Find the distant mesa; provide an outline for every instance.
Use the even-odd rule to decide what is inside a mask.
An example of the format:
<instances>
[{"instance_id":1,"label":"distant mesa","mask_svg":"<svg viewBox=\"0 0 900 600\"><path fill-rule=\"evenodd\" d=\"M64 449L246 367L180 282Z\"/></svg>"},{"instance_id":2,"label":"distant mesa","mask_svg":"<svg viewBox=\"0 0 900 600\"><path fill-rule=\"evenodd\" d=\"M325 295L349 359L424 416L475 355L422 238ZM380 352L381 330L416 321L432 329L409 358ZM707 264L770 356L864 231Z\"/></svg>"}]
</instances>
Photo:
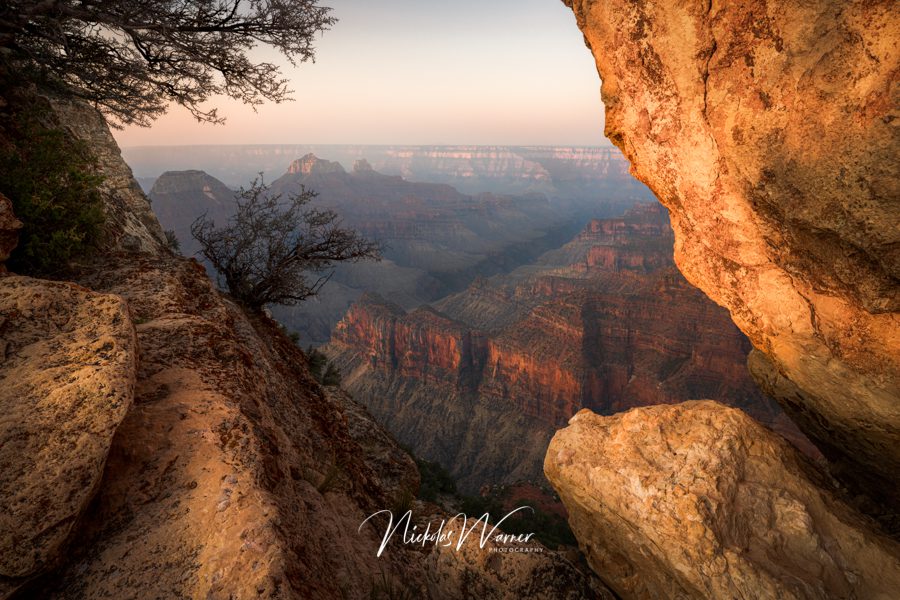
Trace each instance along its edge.
<instances>
[{"instance_id":1,"label":"distant mesa","mask_svg":"<svg viewBox=\"0 0 900 600\"><path fill-rule=\"evenodd\" d=\"M370 163L364 157L363 159L359 159L354 162L353 169L353 173L370 173L374 172L374 170Z\"/></svg>"},{"instance_id":2,"label":"distant mesa","mask_svg":"<svg viewBox=\"0 0 900 600\"><path fill-rule=\"evenodd\" d=\"M337 162L320 159L314 153L309 153L299 159L293 161L288 168L288 174L298 174L303 175L337 173L346 173L345 169Z\"/></svg>"}]
</instances>

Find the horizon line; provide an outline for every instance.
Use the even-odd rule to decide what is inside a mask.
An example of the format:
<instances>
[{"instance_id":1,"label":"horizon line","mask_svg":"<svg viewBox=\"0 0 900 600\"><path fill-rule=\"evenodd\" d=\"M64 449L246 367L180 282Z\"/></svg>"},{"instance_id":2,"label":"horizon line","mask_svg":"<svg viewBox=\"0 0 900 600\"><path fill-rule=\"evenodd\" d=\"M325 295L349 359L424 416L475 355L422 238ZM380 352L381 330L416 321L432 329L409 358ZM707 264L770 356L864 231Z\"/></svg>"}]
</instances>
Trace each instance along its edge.
<instances>
[{"instance_id":1,"label":"horizon line","mask_svg":"<svg viewBox=\"0 0 900 600\"><path fill-rule=\"evenodd\" d=\"M421 143L417 144L401 143L288 143L271 142L273 143L223 143L217 144L213 143L203 144L154 144L120 145L120 149L163 148L198 148L221 147L272 146L321 146L344 147L380 147L384 148L395 147L461 147L484 148L570 148L593 149L619 149L610 142L603 144L543 144L458 144L436 143Z\"/></svg>"}]
</instances>

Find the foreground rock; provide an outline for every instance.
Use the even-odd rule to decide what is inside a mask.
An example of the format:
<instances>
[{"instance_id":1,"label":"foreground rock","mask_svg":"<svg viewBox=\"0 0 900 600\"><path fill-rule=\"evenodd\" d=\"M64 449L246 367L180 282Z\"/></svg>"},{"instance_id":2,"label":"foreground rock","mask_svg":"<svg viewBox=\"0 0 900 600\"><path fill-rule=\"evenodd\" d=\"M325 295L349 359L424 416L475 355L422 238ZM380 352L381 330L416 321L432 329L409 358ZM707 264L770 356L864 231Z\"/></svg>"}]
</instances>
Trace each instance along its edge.
<instances>
[{"instance_id":1,"label":"foreground rock","mask_svg":"<svg viewBox=\"0 0 900 600\"><path fill-rule=\"evenodd\" d=\"M135 334L125 302L115 296L94 293L73 284L51 282L16 276L0 277L0 507L0 597L5 597L28 579L56 564L78 521L98 489L114 433L132 405L136 354Z\"/></svg>"},{"instance_id":2,"label":"foreground rock","mask_svg":"<svg viewBox=\"0 0 900 600\"><path fill-rule=\"evenodd\" d=\"M900 588L900 546L882 537L838 500L795 449L739 411L710 401L636 409L605 418L582 410L552 439L544 469L569 511L571 525L592 567L623 598L682 598L715 599L754 598L808 599L842 598L893 599Z\"/></svg>"},{"instance_id":3,"label":"foreground rock","mask_svg":"<svg viewBox=\"0 0 900 600\"><path fill-rule=\"evenodd\" d=\"M79 281L89 287L117 295L93 295L71 284L50 284L72 293L65 305L78 308L71 316L53 309L46 290L32 292L10 287L17 277L2 280L22 315L16 326L23 329L10 356L31 360L6 374L12 396L4 396L4 425L14 432L2 448L4 487L0 490L1 505L34 509L2 515L4 575L28 576L34 572L37 552L16 539L25 531L54 531L48 527L59 522L67 533L96 489L107 448L106 470L95 500L78 524L76 536L60 568L30 583L26 594L40 598L466 598L467 585L487 590L485 597L507 598L509 588L534 590L533 598L594 598L591 578L551 551L520 563L520 554L494 554L477 547L466 553L453 552L438 563L428 557L437 550L393 541L380 559L376 556L384 530L368 525L359 527L374 511L410 506L418 516L427 508L411 500L419 486L413 461L365 411L340 391L325 392L308 373L305 356L268 318L250 318L214 289L200 264L180 258L117 258L92 266ZM46 398L91 397L76 385L110 352L116 357L117 338L93 331L91 345L68 356L81 370L57 378L56 354L39 351L60 342L43 329L18 323L59 323L61 328L93 322L76 293L105 299L120 311L118 323L130 333L124 298L135 324L140 347L133 404L109 444L113 421L88 420L77 411L88 407L84 402L47 423L45 436L40 441L17 424L37 419L27 394L15 384L46 377ZM61 473L50 490L30 484L44 466L51 474ZM77 448L104 432L106 447ZM85 381L105 393L119 388L99 380ZM47 447L70 461L89 464L77 473ZM30 544L44 552L44 536ZM554 578L530 578L535 573L554 573ZM447 584L432 595L432 581ZM128 403L115 404L120 419ZM55 548L65 537L54 533Z\"/></svg>"},{"instance_id":4,"label":"foreground rock","mask_svg":"<svg viewBox=\"0 0 900 600\"><path fill-rule=\"evenodd\" d=\"M752 368L759 381L783 403L798 424L843 471L839 473L869 491L897 498L900 468L900 188L897 125L897 39L900 34L900 14L892 2L767 0L734 3L567 0L596 58L606 110L606 133L632 163L632 170L672 212L677 263L688 279L725 307L759 351Z\"/></svg>"}]
</instances>

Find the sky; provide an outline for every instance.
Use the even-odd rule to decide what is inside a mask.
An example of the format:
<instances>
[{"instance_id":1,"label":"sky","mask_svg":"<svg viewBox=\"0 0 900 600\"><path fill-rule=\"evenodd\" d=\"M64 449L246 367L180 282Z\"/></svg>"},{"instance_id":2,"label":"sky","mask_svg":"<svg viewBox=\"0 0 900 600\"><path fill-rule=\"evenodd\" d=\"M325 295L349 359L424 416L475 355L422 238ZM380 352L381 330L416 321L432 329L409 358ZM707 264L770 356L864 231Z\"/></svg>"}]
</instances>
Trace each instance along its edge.
<instances>
[{"instance_id":1,"label":"sky","mask_svg":"<svg viewBox=\"0 0 900 600\"><path fill-rule=\"evenodd\" d=\"M339 22L318 40L315 63L304 63L295 69L286 64L283 74L289 79L295 101L278 105L267 103L254 110L228 98L218 98L212 103L227 120L225 125L198 124L183 108L175 106L149 128L131 127L113 133L121 146L217 144L352 144L605 145L600 85L592 56L585 46L572 12L557 0L323 0L322 4L332 7ZM254 55L282 63L274 50L259 48Z\"/></svg>"}]
</instances>

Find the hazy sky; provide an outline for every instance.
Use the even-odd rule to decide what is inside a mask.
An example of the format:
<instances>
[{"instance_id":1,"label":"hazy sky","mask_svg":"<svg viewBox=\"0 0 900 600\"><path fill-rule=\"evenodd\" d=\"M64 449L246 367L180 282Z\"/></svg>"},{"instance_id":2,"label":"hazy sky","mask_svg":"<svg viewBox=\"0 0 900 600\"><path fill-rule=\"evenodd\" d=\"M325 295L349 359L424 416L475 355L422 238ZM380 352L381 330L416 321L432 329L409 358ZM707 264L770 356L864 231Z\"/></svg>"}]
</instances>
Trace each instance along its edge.
<instances>
[{"instance_id":1,"label":"hazy sky","mask_svg":"<svg viewBox=\"0 0 900 600\"><path fill-rule=\"evenodd\" d=\"M128 128L114 133L121 146L192 144L286 143L319 144L532 144L599 145L608 143L603 136L603 114L597 72L570 10L557 0L323 0L323 4L332 6L339 22L317 42L317 62L286 70L296 101L276 105L266 103L255 112L237 102L221 99L215 103L228 120L225 126L200 125L181 107L175 107L150 128ZM259 53L271 59L278 56L267 50Z\"/></svg>"}]
</instances>

